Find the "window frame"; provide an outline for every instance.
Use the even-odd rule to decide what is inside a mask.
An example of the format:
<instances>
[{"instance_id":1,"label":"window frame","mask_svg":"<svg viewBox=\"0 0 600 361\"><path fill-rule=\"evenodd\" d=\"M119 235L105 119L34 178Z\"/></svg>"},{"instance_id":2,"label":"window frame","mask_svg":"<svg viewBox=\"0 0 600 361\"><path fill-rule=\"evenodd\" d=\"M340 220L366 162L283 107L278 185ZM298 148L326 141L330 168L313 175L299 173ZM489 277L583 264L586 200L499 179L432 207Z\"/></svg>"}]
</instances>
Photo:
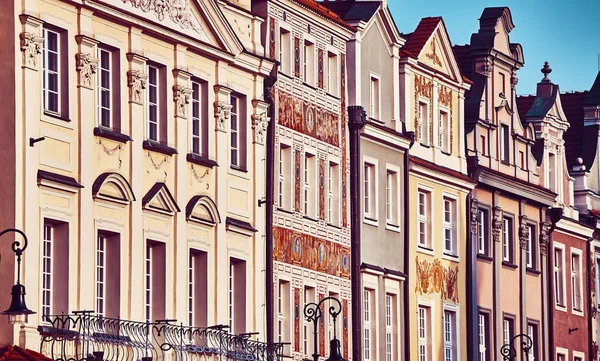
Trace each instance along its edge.
<instances>
[{"instance_id":1,"label":"window frame","mask_svg":"<svg viewBox=\"0 0 600 361\"><path fill-rule=\"evenodd\" d=\"M303 47L303 81L307 84L311 86L315 86L316 62L316 45L315 39L304 38Z\"/></svg>"},{"instance_id":2,"label":"window frame","mask_svg":"<svg viewBox=\"0 0 600 361\"><path fill-rule=\"evenodd\" d=\"M161 105L161 93L162 87L161 66L155 63L149 62L146 66L148 76L146 96L146 105L145 126L146 132L145 136L147 140L157 143L166 142L161 136L161 114L163 105ZM155 125L156 129L155 139L152 136L152 125ZM152 106L155 106L155 119L152 119ZM152 72L155 71L155 84L152 83ZM154 102L151 101L152 93L154 92L156 98Z\"/></svg>"},{"instance_id":3,"label":"window frame","mask_svg":"<svg viewBox=\"0 0 600 361\"><path fill-rule=\"evenodd\" d=\"M293 150L291 145L282 142L279 145L278 172L278 187L277 202L279 207L291 211L293 202L292 201L293 175L292 167L293 163L292 158L293 154Z\"/></svg>"},{"instance_id":4,"label":"window frame","mask_svg":"<svg viewBox=\"0 0 600 361\"><path fill-rule=\"evenodd\" d=\"M381 79L380 75L370 72L370 77L369 108L369 117L374 120L381 121Z\"/></svg>"},{"instance_id":5,"label":"window frame","mask_svg":"<svg viewBox=\"0 0 600 361\"><path fill-rule=\"evenodd\" d=\"M458 209L458 200L454 195L444 194L442 198L443 205L442 209L442 213L443 243L443 247L444 255L453 257L457 257L459 254L459 244L457 235L459 234L459 225L460 223ZM447 231L450 231L450 248L447 248ZM450 220L446 221L447 203L449 206Z\"/></svg>"},{"instance_id":6,"label":"window frame","mask_svg":"<svg viewBox=\"0 0 600 361\"><path fill-rule=\"evenodd\" d=\"M502 330L503 344L513 343L512 342L512 341L515 335L515 328L516 320L515 316L511 314L503 313L502 324ZM508 330L507 326L509 326Z\"/></svg>"},{"instance_id":7,"label":"window frame","mask_svg":"<svg viewBox=\"0 0 600 361\"><path fill-rule=\"evenodd\" d=\"M433 251L433 243L431 239L431 235L432 199L432 192L430 189L419 186L417 190L417 207L418 205L417 217L418 234L417 241L417 250ZM421 213L421 208L422 204L424 209L424 213ZM424 232L420 229L422 224L424 228ZM421 195L423 195L423 203L421 203ZM422 233L424 236L424 242L421 238Z\"/></svg>"},{"instance_id":8,"label":"window frame","mask_svg":"<svg viewBox=\"0 0 600 361\"><path fill-rule=\"evenodd\" d=\"M194 77L190 80L192 92L190 95L189 114L190 140L189 153L205 158L208 158L209 143L210 141L208 126L207 106L208 102L208 95L207 82L199 78ZM196 132L194 121L198 123L197 129L199 134L195 134ZM200 95L196 96L196 88L197 88ZM197 114L196 116L195 106L197 106ZM195 143L197 140L197 150Z\"/></svg>"},{"instance_id":9,"label":"window frame","mask_svg":"<svg viewBox=\"0 0 600 361\"><path fill-rule=\"evenodd\" d=\"M236 168L240 168L241 166L240 147L241 149L240 138L241 127L240 118L240 99L238 95L231 93L230 96L230 103L231 107L230 114L230 133L229 142L230 150L229 154L230 158L230 166ZM233 144L235 139L235 145Z\"/></svg>"},{"instance_id":10,"label":"window frame","mask_svg":"<svg viewBox=\"0 0 600 361\"><path fill-rule=\"evenodd\" d=\"M502 257L503 263L514 265L515 263L515 259L514 255L515 251L514 230L514 217L504 212L502 219ZM508 222L510 232L506 231L506 226Z\"/></svg>"},{"instance_id":11,"label":"window frame","mask_svg":"<svg viewBox=\"0 0 600 361\"><path fill-rule=\"evenodd\" d=\"M386 191L385 195L386 213L386 229L396 231L400 231L401 217L402 217L401 210L401 198L400 175L400 167L392 164L386 163ZM388 214L391 210L391 216Z\"/></svg>"},{"instance_id":12,"label":"window frame","mask_svg":"<svg viewBox=\"0 0 600 361\"><path fill-rule=\"evenodd\" d=\"M40 303L42 311L42 321L46 321L43 316L49 316L53 314L53 261L55 234L54 225L47 221L44 221L43 226L41 251L42 249L41 286L41 301Z\"/></svg>"},{"instance_id":13,"label":"window frame","mask_svg":"<svg viewBox=\"0 0 600 361\"><path fill-rule=\"evenodd\" d=\"M417 117L417 129L418 139L416 139L421 145L429 147L430 146L429 131L430 124L429 123L429 115L431 111L431 105L427 99L423 98L418 98ZM426 112L423 118L423 110Z\"/></svg>"},{"instance_id":14,"label":"window frame","mask_svg":"<svg viewBox=\"0 0 600 361\"><path fill-rule=\"evenodd\" d=\"M536 239L537 241L536 232L536 225L530 223L525 224L529 231L527 240L526 257L526 265L527 269L532 270L537 270L538 266L538 261L537 248L538 250Z\"/></svg>"},{"instance_id":15,"label":"window frame","mask_svg":"<svg viewBox=\"0 0 600 361\"><path fill-rule=\"evenodd\" d=\"M363 212L363 222L372 225L377 226L379 201L378 197L379 179L378 175L379 169L378 164L378 160L374 158L366 156L363 156L363 166L362 185L364 202L362 202Z\"/></svg>"},{"instance_id":16,"label":"window frame","mask_svg":"<svg viewBox=\"0 0 600 361\"><path fill-rule=\"evenodd\" d=\"M114 93L115 89L114 84L114 51L102 45L98 45L97 50L98 55L97 74L97 81L96 85L97 93L97 108L98 126L104 128L113 130L115 123L114 118L115 108ZM108 104L106 107L103 103L103 94L108 93ZM104 85L103 73L107 73L108 83L107 87ZM108 125L104 124L104 119L103 115L104 111L108 114ZM108 61L103 61L103 54L107 54L108 58ZM106 63L108 63L108 68L104 68Z\"/></svg>"},{"instance_id":17,"label":"window frame","mask_svg":"<svg viewBox=\"0 0 600 361\"><path fill-rule=\"evenodd\" d=\"M387 293L385 295L385 321L386 331L385 342L386 352L385 361L394 361L395 357L394 357L396 349L394 340L395 328L394 328L396 312L396 304L397 294Z\"/></svg>"},{"instance_id":18,"label":"window frame","mask_svg":"<svg viewBox=\"0 0 600 361\"><path fill-rule=\"evenodd\" d=\"M95 279L95 304L96 306L95 311L98 316L103 317L106 315L106 278L107 274L106 269L108 238L104 235L98 232L96 239L96 250Z\"/></svg>"},{"instance_id":19,"label":"window frame","mask_svg":"<svg viewBox=\"0 0 600 361\"><path fill-rule=\"evenodd\" d=\"M328 167L328 188L327 193L328 201L327 199L328 213L328 220L330 224L337 225L339 224L340 214L340 168L339 163L332 160L327 161Z\"/></svg>"},{"instance_id":20,"label":"window frame","mask_svg":"<svg viewBox=\"0 0 600 361\"><path fill-rule=\"evenodd\" d=\"M292 70L292 47L293 43L292 38L292 30L280 23L279 32L279 51L278 55L280 64L279 72L280 72L286 75L291 76Z\"/></svg>"},{"instance_id":21,"label":"window frame","mask_svg":"<svg viewBox=\"0 0 600 361\"><path fill-rule=\"evenodd\" d=\"M304 217L316 218L317 208L317 191L318 187L317 178L317 171L318 157L316 151L305 149L302 156L303 165L302 166L302 209Z\"/></svg>"},{"instance_id":22,"label":"window frame","mask_svg":"<svg viewBox=\"0 0 600 361\"><path fill-rule=\"evenodd\" d=\"M432 305L423 303L418 303L417 312L417 327L418 353L417 351L418 361L429 361L433 360L433 352L431 340L431 335L433 330L432 317Z\"/></svg>"},{"instance_id":23,"label":"window frame","mask_svg":"<svg viewBox=\"0 0 600 361\"><path fill-rule=\"evenodd\" d=\"M490 240L490 226L491 220L490 216L491 212L491 208L484 206L478 205L478 225L477 244L477 248L478 256L491 257L490 253L491 249ZM482 244L483 246L483 251L482 248Z\"/></svg>"},{"instance_id":24,"label":"window frame","mask_svg":"<svg viewBox=\"0 0 600 361\"><path fill-rule=\"evenodd\" d=\"M565 262L565 248L564 244L554 242L552 264L553 268L554 288L554 300L555 308L566 312L566 285ZM557 256L557 251L561 252L560 253L560 257L561 263L559 268L556 262ZM559 293L559 289L557 285L557 279L560 284L560 295ZM560 277L556 277L558 272ZM558 298L559 294L561 303Z\"/></svg>"},{"instance_id":25,"label":"window frame","mask_svg":"<svg viewBox=\"0 0 600 361\"><path fill-rule=\"evenodd\" d=\"M582 264L583 258L583 252L579 249L574 248L570 247L570 265L571 295L571 303L572 313L578 315L583 316L583 307L584 303L583 294ZM573 265L574 257L578 258L577 270L573 270L574 264ZM576 308L576 290L578 290L579 296L579 304ZM576 277L576 281L575 283L574 277Z\"/></svg>"},{"instance_id":26,"label":"window frame","mask_svg":"<svg viewBox=\"0 0 600 361\"><path fill-rule=\"evenodd\" d=\"M459 309L457 306L444 303L442 313L443 331L443 344L444 350L443 357L444 361L453 361L460 360L460 354L459 350L460 340L460 334L458 330L458 326L460 323ZM446 338L448 330L446 327L448 326L446 316L450 315L450 327L451 339L450 341ZM450 358L448 358L447 351L451 352Z\"/></svg>"},{"instance_id":27,"label":"window frame","mask_svg":"<svg viewBox=\"0 0 600 361\"><path fill-rule=\"evenodd\" d=\"M451 131L450 126L450 109L445 107L440 106L438 114L438 147L443 153L447 154L451 154L450 143L450 135ZM445 117L442 116L445 115Z\"/></svg>"},{"instance_id":28,"label":"window frame","mask_svg":"<svg viewBox=\"0 0 600 361\"><path fill-rule=\"evenodd\" d=\"M533 320L527 319L527 330L526 334L529 336L532 341L532 345L530 349L529 356L529 361L534 361L539 359L539 322Z\"/></svg>"},{"instance_id":29,"label":"window frame","mask_svg":"<svg viewBox=\"0 0 600 361\"><path fill-rule=\"evenodd\" d=\"M68 52L68 45L65 40L66 30L58 28L48 24L44 24L42 28L42 67L42 105L43 113L47 115L59 118L66 118L68 111L68 95L68 81L64 78L68 76L68 65L66 60ZM53 33L56 37L56 50L49 50L48 47L48 33ZM56 55L56 70L49 69L48 64L49 51ZM56 89L49 90L47 84L50 84L49 78L50 72L56 76ZM49 92L56 94L56 109L49 108Z\"/></svg>"},{"instance_id":30,"label":"window frame","mask_svg":"<svg viewBox=\"0 0 600 361\"><path fill-rule=\"evenodd\" d=\"M499 144L500 148L500 159L501 163L506 164L510 164L510 129L509 125L501 123L500 126L500 140Z\"/></svg>"},{"instance_id":31,"label":"window frame","mask_svg":"<svg viewBox=\"0 0 600 361\"><path fill-rule=\"evenodd\" d=\"M484 311L480 309L478 313L478 322L477 326L478 328L478 361L487 361L490 357L490 322L489 324L490 316L490 311ZM485 333L481 334L482 329ZM483 320L483 325L481 324ZM481 343L483 340L483 344Z\"/></svg>"},{"instance_id":32,"label":"window frame","mask_svg":"<svg viewBox=\"0 0 600 361\"><path fill-rule=\"evenodd\" d=\"M373 323L371 319L371 306L372 308L371 298L374 298L374 289L363 288L363 315L362 319L363 323L363 344L364 348L363 352L364 360L367 361L371 360L371 351L373 348L373 338L371 334L373 329L372 325Z\"/></svg>"}]
</instances>

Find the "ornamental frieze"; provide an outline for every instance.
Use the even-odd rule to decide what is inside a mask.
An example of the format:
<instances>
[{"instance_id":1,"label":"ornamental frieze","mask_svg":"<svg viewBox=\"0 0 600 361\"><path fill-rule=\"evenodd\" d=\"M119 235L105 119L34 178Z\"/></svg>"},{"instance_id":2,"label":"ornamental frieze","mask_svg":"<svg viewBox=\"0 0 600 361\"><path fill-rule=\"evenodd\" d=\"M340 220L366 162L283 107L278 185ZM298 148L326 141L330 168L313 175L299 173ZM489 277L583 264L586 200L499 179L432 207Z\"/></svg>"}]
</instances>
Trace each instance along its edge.
<instances>
[{"instance_id":1,"label":"ornamental frieze","mask_svg":"<svg viewBox=\"0 0 600 361\"><path fill-rule=\"evenodd\" d=\"M92 89L93 85L93 78L97 71L97 66L99 59L94 57L89 53L76 53L76 70L79 72L80 86Z\"/></svg>"},{"instance_id":2,"label":"ornamental frieze","mask_svg":"<svg viewBox=\"0 0 600 361\"><path fill-rule=\"evenodd\" d=\"M23 55L23 65L37 70L38 56L41 52L43 40L43 38L35 35L35 34L27 32L21 32L20 35L20 48Z\"/></svg>"},{"instance_id":3,"label":"ornamental frieze","mask_svg":"<svg viewBox=\"0 0 600 361\"><path fill-rule=\"evenodd\" d=\"M417 96L421 96L428 99L432 100L433 88L433 83L432 81L421 76L415 75L414 84L415 92Z\"/></svg>"},{"instance_id":4,"label":"ornamental frieze","mask_svg":"<svg viewBox=\"0 0 600 361\"><path fill-rule=\"evenodd\" d=\"M122 3L128 4L144 13L153 14L158 21L162 22L167 18L182 29L190 29L205 36L206 35L193 11L189 0L121 0ZM117 2L113 0L112 2Z\"/></svg>"},{"instance_id":5,"label":"ornamental frieze","mask_svg":"<svg viewBox=\"0 0 600 361\"><path fill-rule=\"evenodd\" d=\"M440 260L436 258L432 261L425 260L419 261L418 255L416 258L416 273L417 277L415 291L421 294L432 294L439 293L442 299L458 303L459 299L458 294L458 276L459 270L458 266L454 267L450 266L446 267L442 265Z\"/></svg>"}]
</instances>

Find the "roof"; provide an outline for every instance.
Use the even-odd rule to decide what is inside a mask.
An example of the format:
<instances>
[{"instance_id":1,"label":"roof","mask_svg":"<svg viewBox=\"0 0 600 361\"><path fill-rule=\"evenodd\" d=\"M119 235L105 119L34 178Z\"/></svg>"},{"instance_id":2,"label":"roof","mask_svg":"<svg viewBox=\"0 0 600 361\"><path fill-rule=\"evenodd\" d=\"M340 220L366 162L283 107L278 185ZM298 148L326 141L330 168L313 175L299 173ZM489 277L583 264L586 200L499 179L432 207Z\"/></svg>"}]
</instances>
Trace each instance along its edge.
<instances>
[{"instance_id":1,"label":"roof","mask_svg":"<svg viewBox=\"0 0 600 361\"><path fill-rule=\"evenodd\" d=\"M415 57L419 54L437 27L440 21L442 21L442 17L428 17L422 19L413 33L408 35L408 40L404 46L401 51L409 54Z\"/></svg>"},{"instance_id":2,"label":"roof","mask_svg":"<svg viewBox=\"0 0 600 361\"><path fill-rule=\"evenodd\" d=\"M547 115L549 111L554 105L556 103L556 99L559 93L558 90L558 85L554 85L551 96L547 97L543 96L536 96L534 101L530 108L525 115L528 117L542 117Z\"/></svg>"},{"instance_id":3,"label":"roof","mask_svg":"<svg viewBox=\"0 0 600 361\"><path fill-rule=\"evenodd\" d=\"M355 33L356 28L350 25L345 21L337 14L333 11L328 9L327 7L323 5L325 3L320 3L314 0L293 0L293 1L306 8L343 27Z\"/></svg>"},{"instance_id":4,"label":"roof","mask_svg":"<svg viewBox=\"0 0 600 361\"><path fill-rule=\"evenodd\" d=\"M588 144L582 144L584 127L584 102L588 92L581 92L565 93L561 94L561 104L566 117L570 125L567 131L564 133L563 138L565 142L565 153L568 166L570 170L573 165L577 164L576 159L581 156L582 147ZM586 160L584 160L584 164L587 164Z\"/></svg>"},{"instance_id":5,"label":"roof","mask_svg":"<svg viewBox=\"0 0 600 361\"><path fill-rule=\"evenodd\" d=\"M600 105L600 72L598 72L598 74L591 89L587 98L584 103L584 105Z\"/></svg>"},{"instance_id":6,"label":"roof","mask_svg":"<svg viewBox=\"0 0 600 361\"><path fill-rule=\"evenodd\" d=\"M467 182L474 184L475 182L467 175L453 169L438 165L438 164L422 159L418 158L414 156L410 156L409 158L411 162L418 165L429 168L429 169L443 173L451 177Z\"/></svg>"},{"instance_id":7,"label":"roof","mask_svg":"<svg viewBox=\"0 0 600 361\"><path fill-rule=\"evenodd\" d=\"M362 1L358 2L342 1L336 1L334 2L330 1L321 3L321 5L334 12L342 19L346 21L360 20L361 21L368 22L380 7L381 1Z\"/></svg>"},{"instance_id":8,"label":"roof","mask_svg":"<svg viewBox=\"0 0 600 361\"><path fill-rule=\"evenodd\" d=\"M453 51L460 70L462 75L470 79L473 77L473 63L470 46L468 44L464 45L457 45L453 46Z\"/></svg>"},{"instance_id":9,"label":"roof","mask_svg":"<svg viewBox=\"0 0 600 361\"><path fill-rule=\"evenodd\" d=\"M0 349L0 361L53 361L53 360L37 352L27 349L20 348L19 346L12 346L10 345Z\"/></svg>"},{"instance_id":10,"label":"roof","mask_svg":"<svg viewBox=\"0 0 600 361\"><path fill-rule=\"evenodd\" d=\"M525 96L519 96L516 98L517 108L521 121L524 125L526 123L526 119L527 115L533 104L537 96L533 95L527 95Z\"/></svg>"}]
</instances>

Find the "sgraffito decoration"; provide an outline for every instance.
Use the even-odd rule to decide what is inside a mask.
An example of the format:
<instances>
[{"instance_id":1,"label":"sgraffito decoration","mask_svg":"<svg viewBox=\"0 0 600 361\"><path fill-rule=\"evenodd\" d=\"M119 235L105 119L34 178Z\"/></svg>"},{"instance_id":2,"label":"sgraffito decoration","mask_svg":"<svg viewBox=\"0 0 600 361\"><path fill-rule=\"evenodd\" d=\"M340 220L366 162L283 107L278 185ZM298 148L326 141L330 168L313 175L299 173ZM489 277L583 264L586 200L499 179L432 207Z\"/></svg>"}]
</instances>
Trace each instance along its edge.
<instances>
[{"instance_id":1,"label":"sgraffito decoration","mask_svg":"<svg viewBox=\"0 0 600 361\"><path fill-rule=\"evenodd\" d=\"M319 333L318 337L319 343L319 352L321 355L325 355L325 328L324 321L325 317L321 317L319 320ZM321 303L321 314L327 314L325 309L325 305ZM325 294L318 294L319 302L320 302L326 297Z\"/></svg>"},{"instance_id":2,"label":"sgraffito decoration","mask_svg":"<svg viewBox=\"0 0 600 361\"><path fill-rule=\"evenodd\" d=\"M295 212L301 212L301 195L300 197L301 191L300 187L301 165L301 151L298 149L296 149L295 152L294 177L295 175L295 191L294 189L295 195L294 199L295 201Z\"/></svg>"},{"instance_id":3,"label":"sgraffito decoration","mask_svg":"<svg viewBox=\"0 0 600 361\"><path fill-rule=\"evenodd\" d=\"M301 321L300 319L301 315L300 306L300 288L294 288L294 313L295 317L294 322L294 352L300 352L300 325Z\"/></svg>"},{"instance_id":4,"label":"sgraffito decoration","mask_svg":"<svg viewBox=\"0 0 600 361\"><path fill-rule=\"evenodd\" d=\"M416 269L417 279L415 289L419 294L429 294L440 293L442 298L443 299L458 303L458 274L459 270L458 266L454 267L450 266L444 268L439 259L435 259L432 261L425 260L421 261L416 256Z\"/></svg>"},{"instance_id":5,"label":"sgraffito decoration","mask_svg":"<svg viewBox=\"0 0 600 361\"><path fill-rule=\"evenodd\" d=\"M343 345L348 345L348 338L349 334L348 325L348 301L349 300L346 299L342 300L342 318L343 322L342 329L342 333ZM348 351L349 347L344 347L343 354L344 359L348 361Z\"/></svg>"},{"instance_id":6,"label":"sgraffito decoration","mask_svg":"<svg viewBox=\"0 0 600 361\"><path fill-rule=\"evenodd\" d=\"M280 125L311 136L321 141L337 147L339 146L339 126L340 120L338 114L334 113L310 103L306 102L283 91L278 91L279 97L278 121Z\"/></svg>"},{"instance_id":7,"label":"sgraffito decoration","mask_svg":"<svg viewBox=\"0 0 600 361\"><path fill-rule=\"evenodd\" d=\"M346 59L345 54L341 54L341 68L340 72L341 76L341 122L341 135L342 169L342 211L341 218L343 227L348 227L347 210L348 205L347 194L347 149L346 126L347 119L346 96Z\"/></svg>"},{"instance_id":8,"label":"sgraffito decoration","mask_svg":"<svg viewBox=\"0 0 600 361\"><path fill-rule=\"evenodd\" d=\"M350 248L346 246L310 235L301 233L290 229L279 227L273 227L273 235L274 241L273 260L289 264L294 264L304 268L325 273L334 276L349 279Z\"/></svg>"},{"instance_id":9,"label":"sgraffito decoration","mask_svg":"<svg viewBox=\"0 0 600 361\"><path fill-rule=\"evenodd\" d=\"M274 60L275 58L275 20L272 16L269 19L269 55L270 59Z\"/></svg>"},{"instance_id":10,"label":"sgraffito decoration","mask_svg":"<svg viewBox=\"0 0 600 361\"><path fill-rule=\"evenodd\" d=\"M295 36L294 41L294 73L296 77L300 77L300 49L300 38Z\"/></svg>"},{"instance_id":11,"label":"sgraffito decoration","mask_svg":"<svg viewBox=\"0 0 600 361\"><path fill-rule=\"evenodd\" d=\"M324 85L324 54L323 49L318 49L318 87L322 89L323 89Z\"/></svg>"},{"instance_id":12,"label":"sgraffito decoration","mask_svg":"<svg viewBox=\"0 0 600 361\"><path fill-rule=\"evenodd\" d=\"M321 220L325 220L325 164L325 159L319 159L319 205L321 205L319 208L319 219Z\"/></svg>"}]
</instances>

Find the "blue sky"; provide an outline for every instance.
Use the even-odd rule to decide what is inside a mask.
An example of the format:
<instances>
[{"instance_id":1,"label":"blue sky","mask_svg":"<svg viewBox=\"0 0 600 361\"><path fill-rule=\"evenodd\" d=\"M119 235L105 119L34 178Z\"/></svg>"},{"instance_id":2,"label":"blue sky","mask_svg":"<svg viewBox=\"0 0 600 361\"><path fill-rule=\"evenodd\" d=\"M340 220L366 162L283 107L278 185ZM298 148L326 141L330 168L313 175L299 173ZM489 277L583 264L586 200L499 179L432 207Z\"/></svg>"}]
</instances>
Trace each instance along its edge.
<instances>
[{"instance_id":1,"label":"blue sky","mask_svg":"<svg viewBox=\"0 0 600 361\"><path fill-rule=\"evenodd\" d=\"M525 65L517 74L519 81L517 88L517 94L535 94L536 85L543 77L540 70L546 60L554 71L550 75L551 80L560 86L561 91L586 90L590 88L598 72L598 53L600 53L600 22L598 18L600 11L600 0L546 0L506 0L502 2L491 0L461 0L457 1L439 0L420 1L416 0L388 0L388 5L401 32L408 33L413 32L421 18L431 16L442 16L447 27L453 44L464 44L469 42L471 34L477 31L479 27L478 19L485 7L508 6L511 10L515 28L510 34L510 40L523 46Z\"/></svg>"}]
</instances>

